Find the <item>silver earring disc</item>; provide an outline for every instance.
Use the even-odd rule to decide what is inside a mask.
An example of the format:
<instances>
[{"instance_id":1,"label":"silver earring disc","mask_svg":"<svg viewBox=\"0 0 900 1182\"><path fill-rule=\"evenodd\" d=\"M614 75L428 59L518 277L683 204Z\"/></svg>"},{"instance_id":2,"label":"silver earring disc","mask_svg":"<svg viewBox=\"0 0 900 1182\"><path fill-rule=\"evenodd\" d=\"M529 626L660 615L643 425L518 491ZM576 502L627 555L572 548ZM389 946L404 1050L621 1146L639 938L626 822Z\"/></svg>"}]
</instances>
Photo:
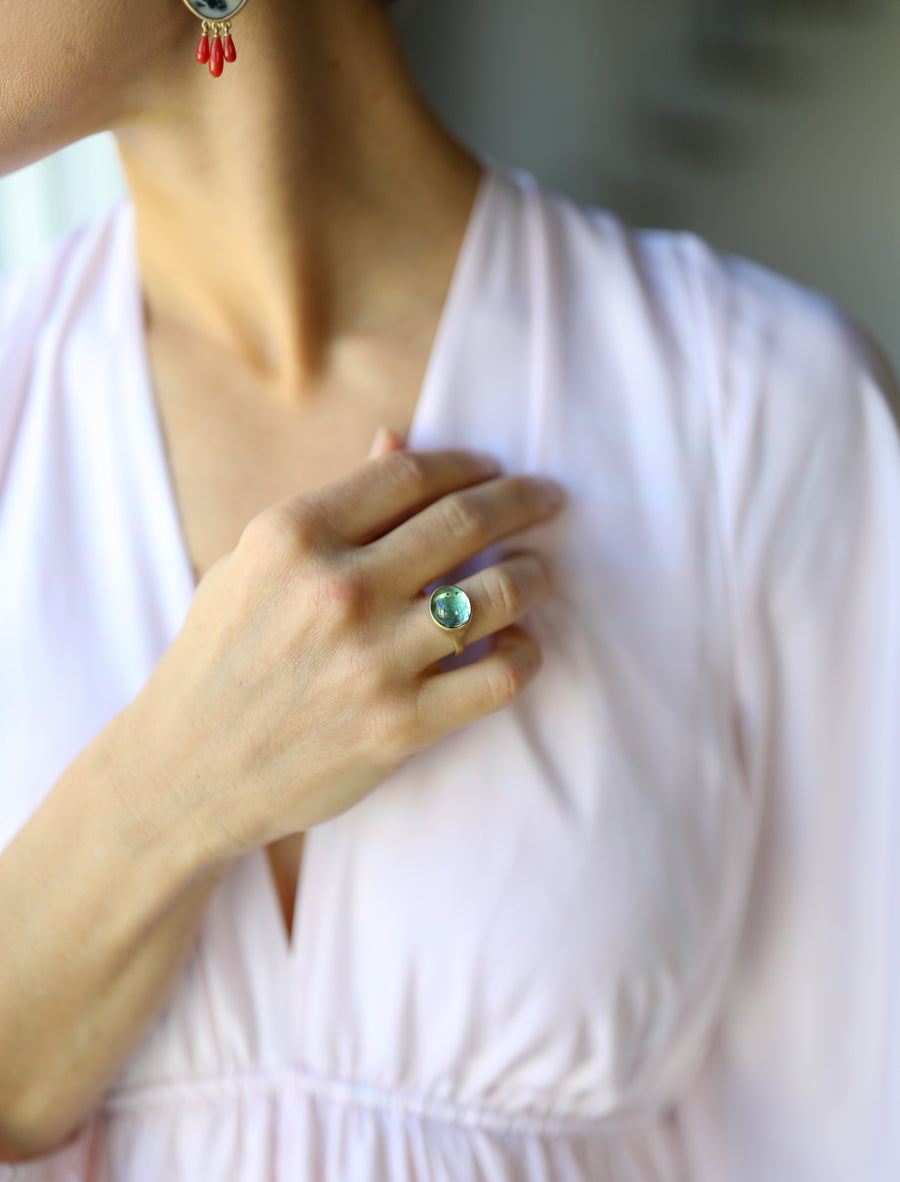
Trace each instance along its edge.
<instances>
[{"instance_id":1,"label":"silver earring disc","mask_svg":"<svg viewBox=\"0 0 900 1182\"><path fill-rule=\"evenodd\" d=\"M201 19L212 21L220 21L231 18L245 4L247 0L184 0L188 7Z\"/></svg>"}]
</instances>

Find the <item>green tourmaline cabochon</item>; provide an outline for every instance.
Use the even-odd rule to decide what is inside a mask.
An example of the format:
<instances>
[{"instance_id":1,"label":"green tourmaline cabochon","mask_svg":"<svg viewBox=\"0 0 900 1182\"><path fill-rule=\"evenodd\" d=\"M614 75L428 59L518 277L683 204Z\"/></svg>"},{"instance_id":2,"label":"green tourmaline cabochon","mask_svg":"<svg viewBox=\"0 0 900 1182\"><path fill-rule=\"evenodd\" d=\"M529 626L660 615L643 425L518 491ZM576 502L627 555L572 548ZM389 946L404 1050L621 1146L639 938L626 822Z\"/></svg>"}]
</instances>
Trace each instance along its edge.
<instances>
[{"instance_id":1,"label":"green tourmaline cabochon","mask_svg":"<svg viewBox=\"0 0 900 1182\"><path fill-rule=\"evenodd\" d=\"M432 594L430 601L430 607L433 618L444 628L453 629L461 627L469 621L471 614L471 604L467 594L458 587L448 585L436 589Z\"/></svg>"}]
</instances>

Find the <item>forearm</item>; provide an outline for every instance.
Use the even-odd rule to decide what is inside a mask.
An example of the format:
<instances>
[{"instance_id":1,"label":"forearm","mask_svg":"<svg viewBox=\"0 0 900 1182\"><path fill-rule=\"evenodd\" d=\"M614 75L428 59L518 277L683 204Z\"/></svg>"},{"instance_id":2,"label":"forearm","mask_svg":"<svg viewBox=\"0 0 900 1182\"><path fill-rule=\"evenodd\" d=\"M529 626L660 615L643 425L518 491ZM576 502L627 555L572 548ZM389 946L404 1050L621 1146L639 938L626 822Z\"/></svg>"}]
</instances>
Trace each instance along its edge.
<instances>
[{"instance_id":1,"label":"forearm","mask_svg":"<svg viewBox=\"0 0 900 1182\"><path fill-rule=\"evenodd\" d=\"M212 892L233 859L211 859L190 819L178 814L156 787L147 808L133 808L138 753L128 751L127 732L115 718L64 772L35 813L0 857L0 1161L48 1153L88 1116L165 1003L187 959Z\"/></svg>"}]
</instances>

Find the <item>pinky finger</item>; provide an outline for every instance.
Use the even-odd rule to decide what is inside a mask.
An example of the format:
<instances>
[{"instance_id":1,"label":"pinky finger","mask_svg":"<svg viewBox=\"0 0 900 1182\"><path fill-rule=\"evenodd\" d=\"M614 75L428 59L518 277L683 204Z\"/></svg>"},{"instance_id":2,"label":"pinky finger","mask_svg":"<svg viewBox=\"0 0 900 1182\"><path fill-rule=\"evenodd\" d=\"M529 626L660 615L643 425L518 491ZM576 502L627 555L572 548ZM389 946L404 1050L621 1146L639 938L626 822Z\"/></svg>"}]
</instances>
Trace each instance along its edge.
<instances>
[{"instance_id":1,"label":"pinky finger","mask_svg":"<svg viewBox=\"0 0 900 1182\"><path fill-rule=\"evenodd\" d=\"M542 658L538 644L520 625L513 624L495 633L492 651L477 662L446 672L433 672L423 683L419 691L418 714L419 724L430 743L461 726L501 709L515 701L541 668Z\"/></svg>"}]
</instances>

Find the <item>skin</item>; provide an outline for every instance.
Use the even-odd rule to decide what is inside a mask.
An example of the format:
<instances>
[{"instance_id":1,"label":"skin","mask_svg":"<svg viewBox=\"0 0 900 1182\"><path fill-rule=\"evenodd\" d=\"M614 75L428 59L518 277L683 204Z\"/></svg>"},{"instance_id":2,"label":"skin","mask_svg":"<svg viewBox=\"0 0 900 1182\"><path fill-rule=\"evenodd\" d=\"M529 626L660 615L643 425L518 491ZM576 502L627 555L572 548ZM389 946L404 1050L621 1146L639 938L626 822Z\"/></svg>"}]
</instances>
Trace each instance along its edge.
<instances>
[{"instance_id":1,"label":"skin","mask_svg":"<svg viewBox=\"0 0 900 1182\"><path fill-rule=\"evenodd\" d=\"M89 134L113 129L137 215L141 274L149 322L215 347L224 368L236 366L250 381L250 396L301 406L326 382L351 381L408 343L441 300L477 186L479 165L436 120L416 89L382 5L369 0L250 0L233 20L239 60L215 80L192 58L201 23L185 5L172 0L98 0L81 7L72 27L49 19L50 6L0 0L0 171L9 171Z\"/></svg>"},{"instance_id":2,"label":"skin","mask_svg":"<svg viewBox=\"0 0 900 1182\"><path fill-rule=\"evenodd\" d=\"M200 24L177 0L93 0L71 25L50 26L42 4L0 0L0 166L9 171L96 130L113 128L134 202L150 361L159 406L196 419L201 390L221 393L224 420L240 407L243 433L260 423L318 454L342 456L329 478L298 489L292 464L281 487L223 461L249 495L200 532L217 537L182 629L139 693L72 762L0 857L0 1064L0 1160L23 1160L46 1153L76 1136L176 986L216 884L240 855L290 839L350 808L417 752L449 731L514 702L540 669L540 650L517 621L552 594L551 577L538 555L520 549L463 582L475 605L468 639L495 638L488 656L448 673L438 663L454 646L427 618L420 588L492 544L558 512L536 479L501 474L461 452L405 452L388 436L360 463L365 448L345 446L344 429L372 405L381 421L407 422L479 179L478 165L434 119L415 90L383 9L371 0L251 0L234 22L239 61L214 80L192 59ZM210 457L178 448L188 480Z\"/></svg>"}]
</instances>

